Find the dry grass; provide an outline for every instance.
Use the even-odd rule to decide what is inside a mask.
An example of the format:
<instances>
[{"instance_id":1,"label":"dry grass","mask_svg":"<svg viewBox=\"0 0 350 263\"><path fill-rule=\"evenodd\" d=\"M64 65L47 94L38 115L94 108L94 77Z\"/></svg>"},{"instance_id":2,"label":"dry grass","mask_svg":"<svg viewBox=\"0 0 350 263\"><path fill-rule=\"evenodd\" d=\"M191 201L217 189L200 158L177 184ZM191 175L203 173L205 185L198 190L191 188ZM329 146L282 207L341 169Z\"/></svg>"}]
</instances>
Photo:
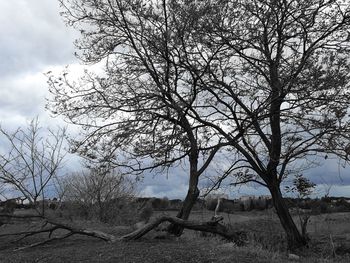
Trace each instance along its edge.
<instances>
[{"instance_id":1,"label":"dry grass","mask_svg":"<svg viewBox=\"0 0 350 263\"><path fill-rule=\"evenodd\" d=\"M240 212L233 214L224 214L224 223L240 231L247 231L247 244L242 247L237 247L232 243L228 243L220 238L188 230L179 238L163 236L163 239L154 239L162 233L154 232L136 242L118 242L111 244L85 237L77 236L71 237L65 240L43 246L14 253L13 251L16 247L34 242L41 237L34 237L19 244L11 244L12 237L0 238L0 262L111 262L239 262L294 262L288 259L288 252L285 247L283 233L276 215L271 211L254 211L250 212ZM329 214L311 217L308 229L311 239L310 248L295 252L301 256L299 262L350 262L350 213L339 213L337 214ZM131 227L117 226L88 221L75 221L71 222L87 228L91 228L120 236L131 231ZM0 233L32 227L31 223L17 223L0 227ZM197 211L192 214L191 219L198 220L209 220L213 213L206 211ZM166 214L174 215L175 211ZM160 215L159 211L154 216Z\"/></svg>"}]
</instances>

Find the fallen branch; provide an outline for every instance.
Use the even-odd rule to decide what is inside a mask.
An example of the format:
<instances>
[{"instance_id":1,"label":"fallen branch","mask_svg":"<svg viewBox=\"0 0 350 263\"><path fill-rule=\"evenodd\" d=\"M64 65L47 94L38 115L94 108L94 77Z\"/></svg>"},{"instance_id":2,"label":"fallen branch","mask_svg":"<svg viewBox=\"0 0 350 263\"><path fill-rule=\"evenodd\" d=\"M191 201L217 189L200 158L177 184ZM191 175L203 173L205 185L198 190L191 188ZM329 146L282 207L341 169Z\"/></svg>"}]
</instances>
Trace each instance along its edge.
<instances>
[{"instance_id":1,"label":"fallen branch","mask_svg":"<svg viewBox=\"0 0 350 263\"><path fill-rule=\"evenodd\" d=\"M108 242L115 242L116 238L112 235L99 231L80 228L77 228L48 218L43 216L37 215L30 215L20 216L4 214L0 214L0 217L22 219L30 219L34 218L43 220L43 224L41 228L37 230L25 231L11 233L1 234L0 237L9 236L15 236L24 235L14 242L17 242L31 236L43 233L49 233L49 237L46 240L32 244L28 246L17 249L18 250L29 248L49 243L56 240L60 240L76 234L79 235L83 235L101 239ZM59 229L67 231L68 233L56 237L52 237L52 234Z\"/></svg>"},{"instance_id":2,"label":"fallen branch","mask_svg":"<svg viewBox=\"0 0 350 263\"><path fill-rule=\"evenodd\" d=\"M243 243L242 237L242 233L233 231L220 223L222 217L217 218L213 218L210 222L201 222L179 219L181 218L166 216L162 216L152 220L141 228L136 230L133 232L123 236L118 240L126 240L124 241L134 240L138 239L146 234L150 231L155 228L159 225L164 222L169 222L175 225L181 226L182 227L188 229L205 232L213 233L221 236L228 240L233 241L238 245L242 245Z\"/></svg>"},{"instance_id":3,"label":"fallen branch","mask_svg":"<svg viewBox=\"0 0 350 263\"><path fill-rule=\"evenodd\" d=\"M99 231L80 228L77 228L48 218L43 216L26 216L4 215L0 214L0 218L2 217L22 219L28 219L33 218L42 220L43 224L41 228L37 230L25 231L14 233L1 234L0 237L6 236L23 235L23 236L15 241L17 242L31 236L43 233L49 233L49 237L45 240L16 249L21 250L38 246L58 240L64 239L75 234L89 236L101 239L108 242L114 242L117 240L129 241L138 239L164 222L168 222L182 227L188 229L216 234L236 243L237 245L241 245L244 243L242 237L243 232L236 232L228 228L219 222L224 218L220 217L214 217L210 222L201 222L181 219L176 217L165 216L153 219L147 224L133 232L116 239L115 236ZM56 237L52 237L53 232L60 229L67 231L66 233Z\"/></svg>"},{"instance_id":4,"label":"fallen branch","mask_svg":"<svg viewBox=\"0 0 350 263\"><path fill-rule=\"evenodd\" d=\"M34 243L27 246L20 247L15 249L15 251L18 251L39 246L42 245L58 240L61 240L66 238L74 234L70 233L68 233L68 234L58 237L51 238L46 240Z\"/></svg>"}]
</instances>

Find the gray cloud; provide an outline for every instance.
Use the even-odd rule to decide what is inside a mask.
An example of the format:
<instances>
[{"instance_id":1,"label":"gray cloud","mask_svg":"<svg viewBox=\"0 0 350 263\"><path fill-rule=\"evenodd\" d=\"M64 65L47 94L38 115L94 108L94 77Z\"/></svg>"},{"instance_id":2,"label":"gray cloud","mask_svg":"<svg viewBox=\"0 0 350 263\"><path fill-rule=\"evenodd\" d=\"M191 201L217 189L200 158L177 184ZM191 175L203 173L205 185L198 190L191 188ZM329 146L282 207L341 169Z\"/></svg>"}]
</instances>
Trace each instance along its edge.
<instances>
[{"instance_id":1,"label":"gray cloud","mask_svg":"<svg viewBox=\"0 0 350 263\"><path fill-rule=\"evenodd\" d=\"M171 199L179 198L184 199L186 195L188 188L188 179L187 170L178 168L173 168L166 174L161 174L153 175L153 173L145 173L144 178L140 186L140 195L146 197L157 197L161 198L166 196Z\"/></svg>"},{"instance_id":2,"label":"gray cloud","mask_svg":"<svg viewBox=\"0 0 350 263\"><path fill-rule=\"evenodd\" d=\"M343 166L345 162L335 159L329 160L320 160L320 166L310 169L304 173L313 183L318 184L341 185L350 185L350 171L349 166Z\"/></svg>"},{"instance_id":3,"label":"gray cloud","mask_svg":"<svg viewBox=\"0 0 350 263\"><path fill-rule=\"evenodd\" d=\"M78 35L72 30L67 28L59 15L58 1L38 0L33 1L23 0L17 0L16 2L8 1L0 1L0 8L1 12L0 21L0 30L2 33L2 40L0 43L0 77L17 75L26 72L36 72L42 70L48 65L68 64L74 60L74 49L73 40Z\"/></svg>"},{"instance_id":4,"label":"gray cloud","mask_svg":"<svg viewBox=\"0 0 350 263\"><path fill-rule=\"evenodd\" d=\"M60 71L65 65L73 63L78 61L74 57L74 40L79 35L71 29L67 28L59 15L59 10L58 1L46 0L18 0L16 1L0 1L0 29L1 33L0 50L0 124L6 131L12 131L21 126L26 126L33 117L39 116L41 126L54 128L58 125L63 126L64 122L58 118L50 118L50 113L45 110L45 99L48 95L47 79L43 73L52 70ZM74 170L80 170L79 159L71 156L66 159L65 167L61 173L66 173L67 169ZM6 151L4 143L0 141L0 152Z\"/></svg>"},{"instance_id":5,"label":"gray cloud","mask_svg":"<svg viewBox=\"0 0 350 263\"><path fill-rule=\"evenodd\" d=\"M306 170L303 174L314 183L317 185L313 193L314 197L324 196L326 190L330 187L330 194L334 196L350 196L350 176L349 167L342 167L337 159L331 159L325 160L320 157L320 166ZM188 187L188 168L184 163L183 168L176 167L170 170L168 174L161 174L154 176L153 173L146 173L143 181L140 187L140 195L150 197L152 196L161 198L165 196L171 199L176 198L184 199L186 195ZM233 179L228 178L222 185L222 191L231 198L235 198L246 195L269 195L269 192L267 188L253 183L246 185L242 185L234 187L228 185ZM202 189L208 186L208 182L203 175L200 182L200 188ZM209 167L207 174L213 176L217 175L218 171L212 167ZM285 185L290 185L294 177L290 177L283 183L282 190Z\"/></svg>"},{"instance_id":6,"label":"gray cloud","mask_svg":"<svg viewBox=\"0 0 350 263\"><path fill-rule=\"evenodd\" d=\"M41 73L34 75L29 75L17 76L17 78L6 78L1 81L0 97L1 111L4 112L15 113L17 112L23 115L28 116L32 116L41 112L44 110L45 97L47 93L47 88L43 85L45 85L45 77Z\"/></svg>"},{"instance_id":7,"label":"gray cloud","mask_svg":"<svg viewBox=\"0 0 350 263\"><path fill-rule=\"evenodd\" d=\"M78 61L74 58L74 47L73 42L78 36L77 32L66 27L59 14L60 11L58 1L38 0L31 1L25 0L19 0L15 1L0 1L0 30L2 33L2 41L0 41L0 123L4 128L12 129L24 124L37 115L44 125L51 123L55 124L62 123L62 120L53 120L49 117L49 113L45 111L45 99L48 95L47 80L43 73L50 70L59 68Z\"/></svg>"}]
</instances>

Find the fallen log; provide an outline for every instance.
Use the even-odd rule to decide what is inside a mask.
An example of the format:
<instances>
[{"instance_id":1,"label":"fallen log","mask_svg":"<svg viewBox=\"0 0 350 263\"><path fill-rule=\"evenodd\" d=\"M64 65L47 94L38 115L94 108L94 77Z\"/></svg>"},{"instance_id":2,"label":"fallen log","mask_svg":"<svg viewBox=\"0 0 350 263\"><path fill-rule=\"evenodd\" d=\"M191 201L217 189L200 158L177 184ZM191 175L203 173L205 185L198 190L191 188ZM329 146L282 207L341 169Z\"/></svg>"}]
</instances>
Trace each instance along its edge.
<instances>
[{"instance_id":1,"label":"fallen log","mask_svg":"<svg viewBox=\"0 0 350 263\"><path fill-rule=\"evenodd\" d=\"M123 241L128 241L135 240L140 238L164 222L169 222L175 225L188 229L216 234L236 243L238 245L244 244L244 233L234 231L228 228L224 225L220 223L223 219L222 217L213 217L211 221L205 222L201 222L189 220L184 220L176 217L164 216L152 219L149 223L138 229L117 239L115 236L100 231L81 228L79 228L39 215L28 215L24 216L8 215L0 215L0 218L3 217L21 219L40 219L43 223L40 229L34 230L11 233L1 234L0 236L23 236L15 241L15 243L28 237L42 233L47 233L49 234L48 238L42 241L28 245L28 246L18 248L17 250L20 250L34 247L46 244L57 240L61 240L76 234L80 235L84 235L100 239L109 242L115 242L116 240ZM66 233L52 238L52 233L59 229L66 230Z\"/></svg>"},{"instance_id":2,"label":"fallen log","mask_svg":"<svg viewBox=\"0 0 350 263\"><path fill-rule=\"evenodd\" d=\"M116 240L115 236L99 231L75 227L40 215L28 215L20 216L16 215L0 214L0 217L22 219L40 219L42 223L41 227L36 230L22 231L18 232L1 234L0 237L5 236L23 236L18 239L14 241L17 242L31 236L43 233L47 233L49 234L48 238L42 241L23 247L16 249L19 250L34 247L46 244L56 240L61 240L73 235L83 235L101 239L108 242L115 242ZM55 231L60 229L66 231L67 233L56 237L52 237L52 235Z\"/></svg>"},{"instance_id":3,"label":"fallen log","mask_svg":"<svg viewBox=\"0 0 350 263\"><path fill-rule=\"evenodd\" d=\"M163 216L161 217L155 218L147 224L131 233L125 235L119 238L119 240L129 241L130 240L134 240L138 239L146 234L164 222L169 222L173 224L173 225L177 225L182 227L188 229L216 234L236 243L238 245L243 245L243 239L242 237L244 233L240 232L236 232L228 228L224 225L219 222L224 218L220 217L214 217L211 221L207 222L201 222L188 220L184 220L176 217Z\"/></svg>"}]
</instances>

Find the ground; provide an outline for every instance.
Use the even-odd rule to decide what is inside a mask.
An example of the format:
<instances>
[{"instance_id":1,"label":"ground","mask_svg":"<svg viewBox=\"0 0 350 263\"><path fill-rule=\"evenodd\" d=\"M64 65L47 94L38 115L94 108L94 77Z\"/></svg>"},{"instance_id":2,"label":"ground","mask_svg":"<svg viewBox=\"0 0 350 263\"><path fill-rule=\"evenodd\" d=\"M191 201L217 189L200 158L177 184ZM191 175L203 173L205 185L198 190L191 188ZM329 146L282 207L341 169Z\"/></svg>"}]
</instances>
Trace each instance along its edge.
<instances>
[{"instance_id":1,"label":"ground","mask_svg":"<svg viewBox=\"0 0 350 263\"><path fill-rule=\"evenodd\" d=\"M79 236L74 236L61 241L57 241L39 247L16 251L17 248L42 240L45 236L32 237L20 242L11 243L16 237L0 237L0 262L8 263L31 262L147 262L247 262L293 262L283 242L283 233L273 211L255 211L251 212L241 212L233 214L224 214L226 224L230 224L234 229L247 231L247 245L239 247L220 238L188 230L180 237L166 237L163 232L153 232L137 241L108 243L94 238ZM313 215L307 228L311 238L310 247L296 252L300 257L299 262L350 262L350 213ZM110 225L88 221L78 221L68 222L83 227L104 231L118 237L131 231L132 227ZM7 233L33 227L36 223L13 222L0 226L0 234ZM205 211L192 213L192 219L203 220L210 218L211 213Z\"/></svg>"}]
</instances>

